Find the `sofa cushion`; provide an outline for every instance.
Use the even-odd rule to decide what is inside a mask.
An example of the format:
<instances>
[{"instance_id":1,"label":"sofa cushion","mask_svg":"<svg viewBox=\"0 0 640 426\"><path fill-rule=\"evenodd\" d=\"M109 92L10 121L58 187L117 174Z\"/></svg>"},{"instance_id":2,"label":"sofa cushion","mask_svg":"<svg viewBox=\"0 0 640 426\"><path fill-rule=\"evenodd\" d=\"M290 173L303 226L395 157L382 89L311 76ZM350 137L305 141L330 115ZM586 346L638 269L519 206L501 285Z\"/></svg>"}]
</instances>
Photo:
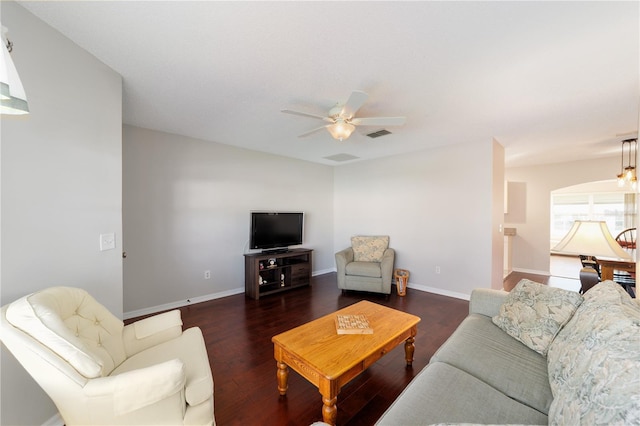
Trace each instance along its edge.
<instances>
[{"instance_id":1,"label":"sofa cushion","mask_svg":"<svg viewBox=\"0 0 640 426\"><path fill-rule=\"evenodd\" d=\"M385 251L389 245L389 236L354 236L350 239L354 254L354 261L367 262L381 262Z\"/></svg>"},{"instance_id":2,"label":"sofa cushion","mask_svg":"<svg viewBox=\"0 0 640 426\"><path fill-rule=\"evenodd\" d=\"M511 336L542 355L546 355L549 346L559 331L569 320L582 302L582 297L579 293L549 286L523 279L516 286L507 296L500 309L500 313L492 318L493 322Z\"/></svg>"},{"instance_id":3,"label":"sofa cushion","mask_svg":"<svg viewBox=\"0 0 640 426\"><path fill-rule=\"evenodd\" d=\"M526 424L547 424L547 416L510 398L472 375L445 363L433 361L418 374L379 420L376 424L393 426L426 425L437 423Z\"/></svg>"},{"instance_id":4,"label":"sofa cushion","mask_svg":"<svg viewBox=\"0 0 640 426\"><path fill-rule=\"evenodd\" d=\"M527 405L540 412L546 414L553 398L549 384L546 358L511 337L493 324L490 317L472 313L465 319L451 336L433 356L431 362L437 361L449 364L481 380L510 398Z\"/></svg>"},{"instance_id":5,"label":"sofa cushion","mask_svg":"<svg viewBox=\"0 0 640 426\"><path fill-rule=\"evenodd\" d=\"M549 414L550 424L613 424L624 425L640 423L640 307L615 281L605 281L595 286L584 294L584 301L571 319L560 332L549 348L548 359L549 378L554 397Z\"/></svg>"},{"instance_id":6,"label":"sofa cushion","mask_svg":"<svg viewBox=\"0 0 640 426\"><path fill-rule=\"evenodd\" d=\"M346 265L345 270L346 275L352 275L370 277L378 278L381 277L381 269L380 264L373 262L359 262L355 261Z\"/></svg>"}]
</instances>

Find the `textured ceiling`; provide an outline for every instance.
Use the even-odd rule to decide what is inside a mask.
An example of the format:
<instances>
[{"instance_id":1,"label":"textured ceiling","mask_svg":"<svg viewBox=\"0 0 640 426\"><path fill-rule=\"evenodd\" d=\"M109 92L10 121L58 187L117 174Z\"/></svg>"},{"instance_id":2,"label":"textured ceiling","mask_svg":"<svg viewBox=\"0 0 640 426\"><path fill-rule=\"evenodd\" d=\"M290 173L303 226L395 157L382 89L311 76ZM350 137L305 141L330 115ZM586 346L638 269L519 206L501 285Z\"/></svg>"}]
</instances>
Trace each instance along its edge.
<instances>
[{"instance_id":1,"label":"textured ceiling","mask_svg":"<svg viewBox=\"0 0 640 426\"><path fill-rule=\"evenodd\" d=\"M346 158L342 154L368 159L459 143L480 143L494 138L505 146L507 167L619 155L621 139L637 136L640 94L639 2L343 2L91 1L19 1L21 5L77 43L123 76L123 121L129 124L325 164L343 164L359 160L336 161L329 158ZM359 128L349 140L340 143L323 131L301 139L296 136L324 124L316 119L280 113L283 107L323 115L338 102L344 102L353 90L363 90L371 96L357 116L407 116L406 125L389 129L393 134L373 139L362 135L379 128Z\"/></svg>"}]
</instances>

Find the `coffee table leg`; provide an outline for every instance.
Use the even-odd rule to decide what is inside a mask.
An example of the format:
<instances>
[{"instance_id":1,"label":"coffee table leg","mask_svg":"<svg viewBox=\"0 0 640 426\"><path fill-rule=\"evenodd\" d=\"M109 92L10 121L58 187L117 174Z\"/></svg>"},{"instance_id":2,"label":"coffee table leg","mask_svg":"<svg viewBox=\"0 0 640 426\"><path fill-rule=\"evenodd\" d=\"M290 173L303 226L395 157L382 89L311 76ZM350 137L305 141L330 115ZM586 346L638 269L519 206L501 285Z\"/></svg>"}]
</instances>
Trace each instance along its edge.
<instances>
[{"instance_id":1,"label":"coffee table leg","mask_svg":"<svg viewBox=\"0 0 640 426\"><path fill-rule=\"evenodd\" d=\"M411 366L413 360L415 348L414 342L415 340L413 336L410 337L405 340L405 357L407 365L407 366Z\"/></svg>"},{"instance_id":2,"label":"coffee table leg","mask_svg":"<svg viewBox=\"0 0 640 426\"><path fill-rule=\"evenodd\" d=\"M323 399L323 404L322 413L324 422L330 425L336 425L337 409L336 402L338 397L328 398L323 396L322 401Z\"/></svg>"},{"instance_id":3,"label":"coffee table leg","mask_svg":"<svg viewBox=\"0 0 640 426\"><path fill-rule=\"evenodd\" d=\"M277 361L277 376L278 388L280 395L285 395L288 387L288 367L284 362Z\"/></svg>"}]
</instances>

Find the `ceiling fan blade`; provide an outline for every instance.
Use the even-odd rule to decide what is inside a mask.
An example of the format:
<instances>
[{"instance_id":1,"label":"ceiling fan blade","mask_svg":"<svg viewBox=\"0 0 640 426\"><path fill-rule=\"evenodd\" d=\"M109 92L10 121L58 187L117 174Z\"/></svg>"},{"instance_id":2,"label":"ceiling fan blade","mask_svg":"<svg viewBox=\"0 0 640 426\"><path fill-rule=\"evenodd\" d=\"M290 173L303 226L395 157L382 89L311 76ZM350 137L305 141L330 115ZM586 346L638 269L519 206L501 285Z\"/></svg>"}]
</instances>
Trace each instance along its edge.
<instances>
[{"instance_id":1,"label":"ceiling fan blade","mask_svg":"<svg viewBox=\"0 0 640 426\"><path fill-rule=\"evenodd\" d=\"M361 91L353 91L349 98L342 109L341 116L347 118L352 118L361 107L365 103L368 98L367 94Z\"/></svg>"},{"instance_id":2,"label":"ceiling fan blade","mask_svg":"<svg viewBox=\"0 0 640 426\"><path fill-rule=\"evenodd\" d=\"M284 113L314 118L326 121L331 121L330 117L321 116L314 114L304 112L285 109L284 109L280 111Z\"/></svg>"},{"instance_id":3,"label":"ceiling fan blade","mask_svg":"<svg viewBox=\"0 0 640 426\"><path fill-rule=\"evenodd\" d=\"M305 137L316 132L323 130L329 126L330 125L324 125L326 126L319 127L306 132L297 136L300 138Z\"/></svg>"},{"instance_id":4,"label":"ceiling fan blade","mask_svg":"<svg viewBox=\"0 0 640 426\"><path fill-rule=\"evenodd\" d=\"M362 126L399 126L404 125L406 121L406 117L370 117L366 118L355 118L351 120L351 124Z\"/></svg>"}]
</instances>

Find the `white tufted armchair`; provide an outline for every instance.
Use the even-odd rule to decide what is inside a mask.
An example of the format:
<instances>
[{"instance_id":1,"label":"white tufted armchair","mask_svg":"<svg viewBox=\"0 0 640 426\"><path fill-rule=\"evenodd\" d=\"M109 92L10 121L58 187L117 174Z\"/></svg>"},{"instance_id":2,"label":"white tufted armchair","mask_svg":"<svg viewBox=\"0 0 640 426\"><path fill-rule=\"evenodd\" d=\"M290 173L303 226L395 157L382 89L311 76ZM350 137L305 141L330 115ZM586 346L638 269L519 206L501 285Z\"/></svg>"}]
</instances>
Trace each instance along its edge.
<instances>
[{"instance_id":1,"label":"white tufted armchair","mask_svg":"<svg viewBox=\"0 0 640 426\"><path fill-rule=\"evenodd\" d=\"M29 295L1 308L0 339L51 398L57 407L66 425L133 425L142 424L165 425L214 425L213 404L213 381L205 344L200 329L195 327L183 331L180 311L176 310L147 318L126 326L84 290L70 287L53 287Z\"/></svg>"}]
</instances>

